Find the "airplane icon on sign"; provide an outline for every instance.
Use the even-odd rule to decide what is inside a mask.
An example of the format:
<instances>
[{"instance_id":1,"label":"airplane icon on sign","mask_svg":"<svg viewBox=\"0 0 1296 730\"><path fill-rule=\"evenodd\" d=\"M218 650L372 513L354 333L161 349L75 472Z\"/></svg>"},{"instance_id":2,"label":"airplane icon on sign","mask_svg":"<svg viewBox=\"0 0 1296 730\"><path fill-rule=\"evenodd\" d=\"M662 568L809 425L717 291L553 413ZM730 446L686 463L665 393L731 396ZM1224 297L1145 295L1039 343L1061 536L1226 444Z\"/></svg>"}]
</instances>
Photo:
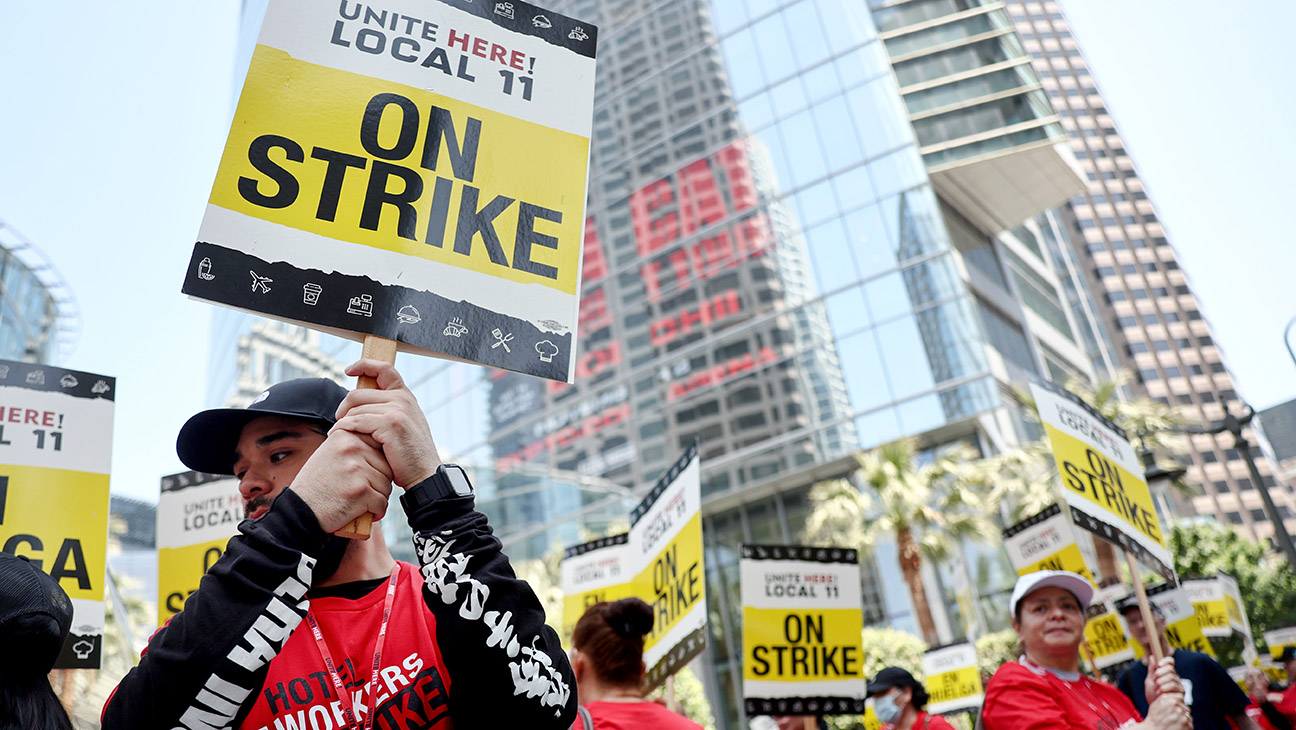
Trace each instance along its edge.
<instances>
[{"instance_id":1,"label":"airplane icon on sign","mask_svg":"<svg viewBox=\"0 0 1296 730\"><path fill-rule=\"evenodd\" d=\"M255 271L250 271L252 278L251 290L255 292L259 291L263 294L269 293L271 289L268 284L274 282L271 278L258 275Z\"/></svg>"}]
</instances>

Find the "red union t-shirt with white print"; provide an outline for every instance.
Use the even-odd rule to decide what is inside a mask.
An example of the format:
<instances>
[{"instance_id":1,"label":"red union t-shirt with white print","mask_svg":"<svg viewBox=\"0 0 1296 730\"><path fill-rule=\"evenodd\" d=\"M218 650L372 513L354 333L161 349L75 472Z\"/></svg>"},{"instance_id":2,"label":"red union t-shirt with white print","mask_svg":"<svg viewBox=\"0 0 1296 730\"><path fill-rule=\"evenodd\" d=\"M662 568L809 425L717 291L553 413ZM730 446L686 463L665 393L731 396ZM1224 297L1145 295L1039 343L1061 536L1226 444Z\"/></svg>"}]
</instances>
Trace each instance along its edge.
<instances>
[{"instance_id":1,"label":"red union t-shirt with white print","mask_svg":"<svg viewBox=\"0 0 1296 730\"><path fill-rule=\"evenodd\" d=\"M1005 662L996 672L988 684L981 718L986 730L1116 730L1135 724L1142 719L1130 700L1113 686L1081 676L1073 680L1063 679L1044 669L1018 662Z\"/></svg>"}]
</instances>

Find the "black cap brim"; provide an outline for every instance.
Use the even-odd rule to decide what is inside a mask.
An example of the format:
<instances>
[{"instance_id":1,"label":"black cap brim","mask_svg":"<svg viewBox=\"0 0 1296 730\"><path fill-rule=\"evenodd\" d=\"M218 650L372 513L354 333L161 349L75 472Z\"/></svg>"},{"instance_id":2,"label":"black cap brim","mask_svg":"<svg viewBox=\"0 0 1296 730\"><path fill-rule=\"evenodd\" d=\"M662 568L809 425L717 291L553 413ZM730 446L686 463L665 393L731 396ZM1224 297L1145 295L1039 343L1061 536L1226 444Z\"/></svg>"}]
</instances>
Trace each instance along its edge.
<instances>
[{"instance_id":1,"label":"black cap brim","mask_svg":"<svg viewBox=\"0 0 1296 730\"><path fill-rule=\"evenodd\" d=\"M326 426L332 426L328 421L303 417L300 413L254 409L224 408L200 412L189 419L180 430L176 444L177 455L185 466L195 471L213 474L233 475L234 454L243 428L252 421L267 416L284 416L309 421L316 421Z\"/></svg>"},{"instance_id":2,"label":"black cap brim","mask_svg":"<svg viewBox=\"0 0 1296 730\"><path fill-rule=\"evenodd\" d=\"M894 683L888 682L872 682L867 685L867 692L866 697L872 697L876 695L887 691L893 687L898 686Z\"/></svg>"}]
</instances>

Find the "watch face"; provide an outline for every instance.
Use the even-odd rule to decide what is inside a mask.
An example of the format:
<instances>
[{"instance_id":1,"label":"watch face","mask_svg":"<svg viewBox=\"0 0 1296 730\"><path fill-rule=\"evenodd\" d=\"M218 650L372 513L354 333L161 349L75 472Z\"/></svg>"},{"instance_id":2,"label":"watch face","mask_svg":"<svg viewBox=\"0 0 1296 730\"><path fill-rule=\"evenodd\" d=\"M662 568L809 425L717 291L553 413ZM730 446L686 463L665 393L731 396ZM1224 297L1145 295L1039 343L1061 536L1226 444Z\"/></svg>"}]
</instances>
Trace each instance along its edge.
<instances>
[{"instance_id":1,"label":"watch face","mask_svg":"<svg viewBox=\"0 0 1296 730\"><path fill-rule=\"evenodd\" d=\"M472 486L464 470L459 466L455 464L445 464L443 467L443 473L447 479L454 493L458 496L469 496L473 494Z\"/></svg>"}]
</instances>

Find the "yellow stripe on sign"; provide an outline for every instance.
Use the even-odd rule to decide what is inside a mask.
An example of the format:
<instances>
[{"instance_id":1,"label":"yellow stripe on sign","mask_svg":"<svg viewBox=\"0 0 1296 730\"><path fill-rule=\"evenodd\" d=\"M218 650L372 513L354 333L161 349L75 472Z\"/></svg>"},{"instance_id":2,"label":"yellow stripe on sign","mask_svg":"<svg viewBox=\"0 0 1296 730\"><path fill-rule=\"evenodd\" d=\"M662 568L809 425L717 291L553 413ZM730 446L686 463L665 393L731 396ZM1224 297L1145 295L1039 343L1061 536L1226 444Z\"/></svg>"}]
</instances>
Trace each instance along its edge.
<instances>
[{"instance_id":1,"label":"yellow stripe on sign","mask_svg":"<svg viewBox=\"0 0 1296 730\"><path fill-rule=\"evenodd\" d=\"M976 667L968 667L936 675L929 675L926 679L925 686L930 696L929 704L937 704L980 695L983 691L979 671Z\"/></svg>"},{"instance_id":2,"label":"yellow stripe on sign","mask_svg":"<svg viewBox=\"0 0 1296 730\"><path fill-rule=\"evenodd\" d=\"M199 586L201 578L211 566L221 557L228 542L227 538L174 548L158 548L158 627L182 610L184 602Z\"/></svg>"},{"instance_id":3,"label":"yellow stripe on sign","mask_svg":"<svg viewBox=\"0 0 1296 730\"><path fill-rule=\"evenodd\" d=\"M1204 629L1210 628L1215 629L1228 629L1229 623L1228 610L1224 599L1216 601L1207 601L1192 604L1200 627Z\"/></svg>"},{"instance_id":4,"label":"yellow stripe on sign","mask_svg":"<svg viewBox=\"0 0 1296 730\"><path fill-rule=\"evenodd\" d=\"M645 639L645 650L655 645L696 605L705 598L705 579L701 519L700 513L695 513L680 530L633 580L633 594L650 603L654 612L653 630Z\"/></svg>"},{"instance_id":5,"label":"yellow stripe on sign","mask_svg":"<svg viewBox=\"0 0 1296 730\"><path fill-rule=\"evenodd\" d=\"M98 473L13 465L0 465L0 477L7 477L6 495L0 507L0 546L4 551L25 557L56 579L71 598L103 601L109 498L109 475Z\"/></svg>"},{"instance_id":6,"label":"yellow stripe on sign","mask_svg":"<svg viewBox=\"0 0 1296 730\"><path fill-rule=\"evenodd\" d=\"M1112 520L1131 533L1139 533L1163 548L1165 543L1149 490L1145 482L1124 469L1118 464L1078 439L1045 424L1064 488L1070 493L1081 496L1095 508L1096 514Z\"/></svg>"},{"instance_id":7,"label":"yellow stripe on sign","mask_svg":"<svg viewBox=\"0 0 1296 730\"><path fill-rule=\"evenodd\" d=\"M609 602L618 600L632 595L632 586L629 582L610 585L594 590L579 593L564 595L563 601L561 637L564 643L570 646L571 637L576 624L588 608L600 602Z\"/></svg>"},{"instance_id":8,"label":"yellow stripe on sign","mask_svg":"<svg viewBox=\"0 0 1296 730\"><path fill-rule=\"evenodd\" d=\"M1041 570L1062 570L1074 572L1084 576L1093 584L1097 583L1089 569L1079 548L1075 543L1071 543L1057 552L1047 556L1032 564L1024 567L1017 571L1018 576Z\"/></svg>"},{"instance_id":9,"label":"yellow stripe on sign","mask_svg":"<svg viewBox=\"0 0 1296 730\"><path fill-rule=\"evenodd\" d=\"M248 216L341 241L425 259L521 283L536 283L574 295L580 266L579 247L584 227L585 185L589 144L586 138L528 122L420 89L297 60L278 49L257 45L213 188L210 203ZM309 266L310 251L303 251L303 260L289 263ZM210 241L237 248L236 241Z\"/></svg>"},{"instance_id":10,"label":"yellow stripe on sign","mask_svg":"<svg viewBox=\"0 0 1296 730\"><path fill-rule=\"evenodd\" d=\"M1200 652L1215 658L1216 654L1209 640L1204 636L1196 615L1166 626L1166 640L1172 648ZM1142 659L1145 653L1141 644L1130 637L1129 644L1135 653L1136 659Z\"/></svg>"},{"instance_id":11,"label":"yellow stripe on sign","mask_svg":"<svg viewBox=\"0 0 1296 730\"><path fill-rule=\"evenodd\" d=\"M1085 627L1084 633L1085 639L1095 658L1099 659L1119 653L1129 648L1131 641L1127 636L1117 614L1108 613L1089 619Z\"/></svg>"},{"instance_id":12,"label":"yellow stripe on sign","mask_svg":"<svg viewBox=\"0 0 1296 730\"><path fill-rule=\"evenodd\" d=\"M758 608L743 606L744 679L789 682L807 682L861 678L863 655L861 644L862 612L859 608L823 609Z\"/></svg>"}]
</instances>

